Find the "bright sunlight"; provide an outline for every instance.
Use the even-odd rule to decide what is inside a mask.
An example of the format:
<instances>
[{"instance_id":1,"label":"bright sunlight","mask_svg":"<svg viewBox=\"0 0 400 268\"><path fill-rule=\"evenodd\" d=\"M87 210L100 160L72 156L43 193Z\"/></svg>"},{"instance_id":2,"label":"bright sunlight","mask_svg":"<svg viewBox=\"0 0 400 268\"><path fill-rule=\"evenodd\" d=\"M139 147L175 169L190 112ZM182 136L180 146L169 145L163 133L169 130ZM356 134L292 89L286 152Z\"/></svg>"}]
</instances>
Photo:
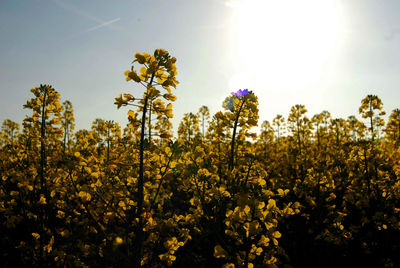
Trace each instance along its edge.
<instances>
[{"instance_id":1,"label":"bright sunlight","mask_svg":"<svg viewBox=\"0 0 400 268\"><path fill-rule=\"evenodd\" d=\"M322 70L326 67L326 63L335 56L339 49L343 38L344 21L343 16L337 1L328 0L324 1L316 0L282 0L278 1L266 0L241 0L237 1L227 1L226 5L235 9L231 25L232 60L241 67L240 73L244 73L252 80L264 80L267 85L277 89L293 91L309 85L317 80ZM235 86L238 74L233 76L230 86Z\"/></svg>"}]
</instances>

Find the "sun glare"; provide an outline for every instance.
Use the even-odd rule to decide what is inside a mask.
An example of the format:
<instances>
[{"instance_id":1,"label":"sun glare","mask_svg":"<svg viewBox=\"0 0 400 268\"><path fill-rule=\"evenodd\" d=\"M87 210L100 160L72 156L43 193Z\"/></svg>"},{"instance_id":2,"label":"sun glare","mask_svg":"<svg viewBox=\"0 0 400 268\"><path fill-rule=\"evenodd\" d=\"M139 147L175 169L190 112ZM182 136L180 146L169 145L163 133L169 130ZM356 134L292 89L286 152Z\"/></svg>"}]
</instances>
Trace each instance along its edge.
<instances>
[{"instance_id":1,"label":"sun glare","mask_svg":"<svg viewBox=\"0 0 400 268\"><path fill-rule=\"evenodd\" d=\"M324 66L335 54L339 50L344 24L343 18L338 1L330 0L250 0L226 1L227 5L234 8L231 29L232 59L239 67L239 71L249 73L255 81L260 80L267 80L267 85L292 91L308 85L318 78Z\"/></svg>"}]
</instances>

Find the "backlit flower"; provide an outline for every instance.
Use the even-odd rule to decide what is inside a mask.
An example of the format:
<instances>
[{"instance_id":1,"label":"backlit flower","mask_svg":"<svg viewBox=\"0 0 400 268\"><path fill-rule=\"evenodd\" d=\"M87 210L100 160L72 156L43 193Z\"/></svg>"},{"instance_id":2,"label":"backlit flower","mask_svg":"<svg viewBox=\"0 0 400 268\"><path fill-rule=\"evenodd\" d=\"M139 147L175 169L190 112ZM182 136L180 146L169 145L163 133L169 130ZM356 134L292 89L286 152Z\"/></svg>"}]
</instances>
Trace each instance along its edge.
<instances>
[{"instance_id":1,"label":"backlit flower","mask_svg":"<svg viewBox=\"0 0 400 268\"><path fill-rule=\"evenodd\" d=\"M233 95L239 98L240 98L244 96L249 93L248 89L244 89L244 90L239 89L237 92L232 92L232 96Z\"/></svg>"}]
</instances>

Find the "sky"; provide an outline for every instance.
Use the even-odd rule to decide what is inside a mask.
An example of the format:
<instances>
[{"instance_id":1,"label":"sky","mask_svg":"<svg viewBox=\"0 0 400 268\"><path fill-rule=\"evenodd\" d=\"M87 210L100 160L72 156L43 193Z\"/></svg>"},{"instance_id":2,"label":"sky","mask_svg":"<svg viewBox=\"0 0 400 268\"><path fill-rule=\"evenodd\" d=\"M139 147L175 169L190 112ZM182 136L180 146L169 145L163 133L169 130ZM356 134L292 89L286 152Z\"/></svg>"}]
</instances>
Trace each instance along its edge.
<instances>
[{"instance_id":1,"label":"sky","mask_svg":"<svg viewBox=\"0 0 400 268\"><path fill-rule=\"evenodd\" d=\"M387 114L400 105L400 1L394 0L161 0L0 0L0 122L8 118L19 123L31 112L21 107L33 96L30 89L41 84L51 84L61 95L62 101L69 100L73 104L77 129L90 129L92 122L97 118L119 122L123 127L127 122L128 107L117 109L113 99L121 93L130 93L135 96L142 96L143 88L131 81L125 82L124 71L130 69L135 53L152 52L157 48L163 48L177 58L177 79L180 83L174 92L178 99L174 104L174 117L172 121L175 133L184 113L195 112L203 105L208 106L212 115L222 109L222 101L233 92L247 87L259 97L259 126L263 120L271 121L278 113L287 118L291 107L297 104L304 104L308 111L308 118L327 109L334 118L357 115L361 99L370 94L378 95L382 100Z\"/></svg>"}]
</instances>

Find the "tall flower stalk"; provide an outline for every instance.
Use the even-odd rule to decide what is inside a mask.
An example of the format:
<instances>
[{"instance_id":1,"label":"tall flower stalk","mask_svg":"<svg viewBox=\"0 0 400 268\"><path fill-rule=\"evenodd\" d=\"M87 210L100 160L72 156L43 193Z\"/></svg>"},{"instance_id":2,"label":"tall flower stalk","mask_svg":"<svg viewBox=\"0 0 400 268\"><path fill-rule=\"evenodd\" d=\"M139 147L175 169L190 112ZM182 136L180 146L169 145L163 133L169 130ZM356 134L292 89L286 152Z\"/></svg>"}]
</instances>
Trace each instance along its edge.
<instances>
[{"instance_id":1,"label":"tall flower stalk","mask_svg":"<svg viewBox=\"0 0 400 268\"><path fill-rule=\"evenodd\" d=\"M248 89L242 90L240 89L236 92L232 92L232 95L240 99L241 100L239 108L236 113L235 118L234 124L232 137L231 144L231 151L229 165L229 169L232 170L233 170L234 164L235 137L240 115L241 112L244 104L245 104L246 98L245 96L248 94Z\"/></svg>"},{"instance_id":2,"label":"tall flower stalk","mask_svg":"<svg viewBox=\"0 0 400 268\"><path fill-rule=\"evenodd\" d=\"M168 101L176 101L176 96L171 93L171 86L175 88L178 82L175 78L177 74L175 63L176 59L170 56L168 52L162 49L156 49L153 56L147 53L136 53L133 63L137 62L145 67L140 67L140 75L134 70L134 66L129 70L125 72L127 82L132 80L145 86L146 88L142 98L138 100L138 104L134 104L136 99L130 94L121 95L115 99L115 104L119 107L129 105L137 107L137 112L131 110L128 113L128 118L130 123L130 127L136 132L140 126L139 162L139 166L136 201L137 202L136 211L132 210L127 214L131 225L135 221L137 221L135 233L135 240L132 249L134 256L133 263L135 267L140 267L143 253L143 249L144 233L143 228L145 224L144 214L144 182L146 178L144 176L144 149L147 112L150 103L152 103L152 110L148 113L155 112L159 118L165 115L169 118L173 118L171 102L166 107L163 101L161 101L161 97ZM161 95L161 92L154 86L162 86L168 93ZM142 112L142 116L140 120L136 118L138 112ZM164 137L168 134L160 130L160 137Z\"/></svg>"}]
</instances>

